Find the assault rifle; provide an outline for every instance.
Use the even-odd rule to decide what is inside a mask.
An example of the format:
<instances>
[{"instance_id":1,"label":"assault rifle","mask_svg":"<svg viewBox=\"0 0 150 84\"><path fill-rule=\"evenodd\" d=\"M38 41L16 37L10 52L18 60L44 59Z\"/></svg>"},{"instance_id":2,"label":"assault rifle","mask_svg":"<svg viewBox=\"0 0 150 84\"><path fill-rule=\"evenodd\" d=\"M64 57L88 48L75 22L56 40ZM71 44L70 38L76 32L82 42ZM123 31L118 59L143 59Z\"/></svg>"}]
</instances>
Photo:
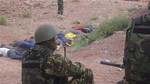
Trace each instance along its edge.
<instances>
[{"instance_id":1,"label":"assault rifle","mask_svg":"<svg viewBox=\"0 0 150 84\"><path fill-rule=\"evenodd\" d=\"M107 60L103 60L99 62L102 64L112 66L122 68L124 68L124 65L121 63L117 63L113 61Z\"/></svg>"}]
</instances>

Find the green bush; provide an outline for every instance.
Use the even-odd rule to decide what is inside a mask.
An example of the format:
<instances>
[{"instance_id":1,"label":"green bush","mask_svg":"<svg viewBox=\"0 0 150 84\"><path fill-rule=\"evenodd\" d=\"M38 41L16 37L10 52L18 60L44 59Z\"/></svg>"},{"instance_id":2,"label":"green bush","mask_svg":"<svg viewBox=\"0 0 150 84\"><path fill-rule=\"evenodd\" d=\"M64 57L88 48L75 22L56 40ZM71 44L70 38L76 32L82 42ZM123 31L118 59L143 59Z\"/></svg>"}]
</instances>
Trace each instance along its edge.
<instances>
[{"instance_id":1,"label":"green bush","mask_svg":"<svg viewBox=\"0 0 150 84\"><path fill-rule=\"evenodd\" d=\"M113 18L102 21L101 23L96 30L91 33L90 34L88 38L89 39L89 43L93 42L93 41L101 39L107 37L111 35L116 31L122 30L123 29L127 27L129 22L129 20L127 16L123 15L122 16L118 16Z\"/></svg>"},{"instance_id":2,"label":"green bush","mask_svg":"<svg viewBox=\"0 0 150 84\"><path fill-rule=\"evenodd\" d=\"M78 50L78 49L87 45L88 45L88 39L84 38L78 38L74 40L76 41L72 44L71 48L72 46L72 51L74 52Z\"/></svg>"},{"instance_id":3,"label":"green bush","mask_svg":"<svg viewBox=\"0 0 150 84\"><path fill-rule=\"evenodd\" d=\"M77 25L82 23L78 21L77 21L72 22L73 25Z\"/></svg>"},{"instance_id":4,"label":"green bush","mask_svg":"<svg viewBox=\"0 0 150 84\"><path fill-rule=\"evenodd\" d=\"M129 12L131 12L137 9L136 7L133 7L126 10Z\"/></svg>"},{"instance_id":5,"label":"green bush","mask_svg":"<svg viewBox=\"0 0 150 84\"><path fill-rule=\"evenodd\" d=\"M6 25L7 24L7 20L5 16L0 15L0 25Z\"/></svg>"},{"instance_id":6,"label":"green bush","mask_svg":"<svg viewBox=\"0 0 150 84\"><path fill-rule=\"evenodd\" d=\"M129 23L129 20L127 16L125 15L120 15L122 16L117 16L106 20L102 21L96 30L95 30L89 34L88 38L84 38L83 40L83 38L79 38L75 40L73 47L72 45L72 50L75 51L82 47L87 45L94 41L101 39L102 39L111 35L116 31L123 30L125 27L126 29Z\"/></svg>"},{"instance_id":7,"label":"green bush","mask_svg":"<svg viewBox=\"0 0 150 84\"><path fill-rule=\"evenodd\" d=\"M98 17L92 17L91 16L90 21L94 21L98 20Z\"/></svg>"},{"instance_id":8,"label":"green bush","mask_svg":"<svg viewBox=\"0 0 150 84\"><path fill-rule=\"evenodd\" d=\"M31 12L27 11L24 11L22 14L23 17L26 18L31 18L32 16Z\"/></svg>"},{"instance_id":9,"label":"green bush","mask_svg":"<svg viewBox=\"0 0 150 84\"><path fill-rule=\"evenodd\" d=\"M80 2L80 0L72 0L72 2Z\"/></svg>"}]
</instances>

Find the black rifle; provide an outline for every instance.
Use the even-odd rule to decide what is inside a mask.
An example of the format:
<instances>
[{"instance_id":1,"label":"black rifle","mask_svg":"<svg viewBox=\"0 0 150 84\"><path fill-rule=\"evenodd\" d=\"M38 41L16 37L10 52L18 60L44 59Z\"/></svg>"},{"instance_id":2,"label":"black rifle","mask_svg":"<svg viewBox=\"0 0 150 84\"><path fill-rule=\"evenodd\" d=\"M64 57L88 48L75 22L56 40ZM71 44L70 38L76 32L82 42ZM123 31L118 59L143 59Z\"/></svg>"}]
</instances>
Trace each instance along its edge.
<instances>
[{"instance_id":1,"label":"black rifle","mask_svg":"<svg viewBox=\"0 0 150 84\"><path fill-rule=\"evenodd\" d=\"M66 46L64 46L64 56L66 59Z\"/></svg>"},{"instance_id":2,"label":"black rifle","mask_svg":"<svg viewBox=\"0 0 150 84\"><path fill-rule=\"evenodd\" d=\"M108 60L104 60L100 61L101 64L108 65L121 68L124 68L124 65L120 63L118 63Z\"/></svg>"}]
</instances>

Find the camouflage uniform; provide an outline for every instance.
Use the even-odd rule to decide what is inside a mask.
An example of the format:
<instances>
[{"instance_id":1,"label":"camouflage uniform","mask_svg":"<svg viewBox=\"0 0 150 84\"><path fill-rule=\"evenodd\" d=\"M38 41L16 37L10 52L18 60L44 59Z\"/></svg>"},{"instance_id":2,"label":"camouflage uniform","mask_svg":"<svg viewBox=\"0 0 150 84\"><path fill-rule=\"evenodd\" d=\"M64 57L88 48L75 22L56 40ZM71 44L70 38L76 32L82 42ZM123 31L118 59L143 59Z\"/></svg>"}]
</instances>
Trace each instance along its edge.
<instances>
[{"instance_id":1,"label":"camouflage uniform","mask_svg":"<svg viewBox=\"0 0 150 84\"><path fill-rule=\"evenodd\" d=\"M148 2L147 8L148 7L149 10L150 8L150 0Z\"/></svg>"},{"instance_id":2,"label":"camouflage uniform","mask_svg":"<svg viewBox=\"0 0 150 84\"><path fill-rule=\"evenodd\" d=\"M54 54L54 52L50 50L47 46L40 45L36 45L35 47L28 52L26 52L22 61L22 84L94 84L93 81L93 74L91 70L86 68L80 63L76 62L74 63L71 61L58 54ZM69 77L73 78L69 80L68 77Z\"/></svg>"},{"instance_id":3,"label":"camouflage uniform","mask_svg":"<svg viewBox=\"0 0 150 84\"><path fill-rule=\"evenodd\" d=\"M132 22L131 26L127 31L126 37L125 52L124 62L125 68L125 81L124 79L123 84L150 84L150 50L150 19L149 14L146 14L146 15L139 17L136 18L132 20Z\"/></svg>"},{"instance_id":4,"label":"camouflage uniform","mask_svg":"<svg viewBox=\"0 0 150 84\"><path fill-rule=\"evenodd\" d=\"M64 5L63 4L63 0L57 0L58 8L57 14L62 15L63 15L63 11Z\"/></svg>"}]
</instances>

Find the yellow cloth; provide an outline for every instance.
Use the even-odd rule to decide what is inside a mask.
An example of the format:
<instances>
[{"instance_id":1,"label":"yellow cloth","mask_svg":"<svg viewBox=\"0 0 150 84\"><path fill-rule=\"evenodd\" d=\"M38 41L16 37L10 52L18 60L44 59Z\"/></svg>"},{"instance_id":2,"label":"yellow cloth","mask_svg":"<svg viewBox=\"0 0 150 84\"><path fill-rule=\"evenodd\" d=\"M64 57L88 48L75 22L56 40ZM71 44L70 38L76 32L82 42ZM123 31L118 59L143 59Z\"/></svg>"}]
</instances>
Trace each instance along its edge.
<instances>
[{"instance_id":1,"label":"yellow cloth","mask_svg":"<svg viewBox=\"0 0 150 84\"><path fill-rule=\"evenodd\" d=\"M72 39L76 37L76 35L72 33L69 33L65 34L65 37L69 39Z\"/></svg>"}]
</instances>

